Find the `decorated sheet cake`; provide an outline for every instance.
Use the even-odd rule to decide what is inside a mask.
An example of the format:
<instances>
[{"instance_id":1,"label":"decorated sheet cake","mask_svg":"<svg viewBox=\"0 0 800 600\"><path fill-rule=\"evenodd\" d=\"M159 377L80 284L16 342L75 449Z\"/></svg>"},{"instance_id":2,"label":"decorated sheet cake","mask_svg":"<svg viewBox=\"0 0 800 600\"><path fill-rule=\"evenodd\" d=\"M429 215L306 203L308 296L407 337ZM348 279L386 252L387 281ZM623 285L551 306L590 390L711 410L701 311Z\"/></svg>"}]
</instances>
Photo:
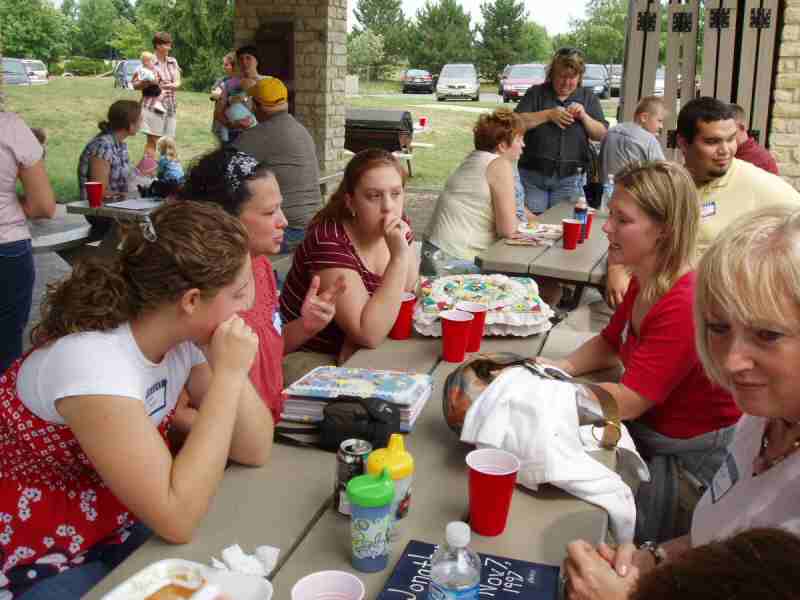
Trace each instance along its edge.
<instances>
[{"instance_id":1,"label":"decorated sheet cake","mask_svg":"<svg viewBox=\"0 0 800 600\"><path fill-rule=\"evenodd\" d=\"M415 329L423 335L441 336L439 313L454 308L459 301L477 302L488 306L485 329L485 335L501 335L528 336L548 330L551 325L549 320L554 311L538 296L538 286L533 279L525 277L510 277L498 274L479 275L456 275L434 278L422 277L420 287L420 299L415 306L414 319Z\"/></svg>"}]
</instances>

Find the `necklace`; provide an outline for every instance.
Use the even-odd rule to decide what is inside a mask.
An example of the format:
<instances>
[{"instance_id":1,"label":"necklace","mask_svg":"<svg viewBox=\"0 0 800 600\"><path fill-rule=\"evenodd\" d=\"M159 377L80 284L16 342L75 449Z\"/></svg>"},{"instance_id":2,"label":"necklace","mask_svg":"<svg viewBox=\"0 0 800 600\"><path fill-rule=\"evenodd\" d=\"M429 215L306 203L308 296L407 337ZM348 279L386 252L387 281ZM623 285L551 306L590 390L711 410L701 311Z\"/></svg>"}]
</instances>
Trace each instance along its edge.
<instances>
[{"instance_id":1,"label":"necklace","mask_svg":"<svg viewBox=\"0 0 800 600\"><path fill-rule=\"evenodd\" d=\"M753 476L757 475L769 469L775 465L781 462L800 448L800 435L791 443L788 449L777 456L768 460L764 455L769 446L768 432L769 426L765 427L758 456L754 459L753 466ZM775 423L780 421L787 430L796 425L796 423L790 423L783 419L771 421Z\"/></svg>"}]
</instances>

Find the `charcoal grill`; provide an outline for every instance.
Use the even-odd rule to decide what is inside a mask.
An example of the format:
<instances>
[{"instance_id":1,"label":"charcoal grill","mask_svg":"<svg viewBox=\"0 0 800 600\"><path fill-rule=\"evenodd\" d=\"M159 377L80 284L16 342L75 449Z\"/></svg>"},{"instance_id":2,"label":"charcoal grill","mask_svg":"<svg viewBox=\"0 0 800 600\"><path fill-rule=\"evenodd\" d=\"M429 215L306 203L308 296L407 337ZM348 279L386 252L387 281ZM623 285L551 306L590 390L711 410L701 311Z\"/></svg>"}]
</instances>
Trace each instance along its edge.
<instances>
[{"instance_id":1,"label":"charcoal grill","mask_svg":"<svg viewBox=\"0 0 800 600\"><path fill-rule=\"evenodd\" d=\"M345 148L355 153L368 148L378 148L393 152L410 153L413 134L413 122L410 111L385 109L347 109L346 113L345 134Z\"/></svg>"}]
</instances>

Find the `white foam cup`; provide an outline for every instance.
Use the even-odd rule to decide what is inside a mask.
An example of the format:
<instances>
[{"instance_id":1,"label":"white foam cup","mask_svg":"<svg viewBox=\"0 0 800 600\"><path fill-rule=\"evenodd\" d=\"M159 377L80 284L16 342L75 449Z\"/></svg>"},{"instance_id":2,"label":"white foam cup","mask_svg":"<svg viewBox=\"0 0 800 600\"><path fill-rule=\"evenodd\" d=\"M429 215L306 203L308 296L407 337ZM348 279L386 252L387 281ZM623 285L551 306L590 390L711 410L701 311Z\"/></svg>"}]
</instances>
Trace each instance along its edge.
<instances>
[{"instance_id":1,"label":"white foam cup","mask_svg":"<svg viewBox=\"0 0 800 600\"><path fill-rule=\"evenodd\" d=\"M359 578L352 574L344 571L329 570L310 574L297 581L291 589L291 600L363 600L365 593L364 585Z\"/></svg>"}]
</instances>

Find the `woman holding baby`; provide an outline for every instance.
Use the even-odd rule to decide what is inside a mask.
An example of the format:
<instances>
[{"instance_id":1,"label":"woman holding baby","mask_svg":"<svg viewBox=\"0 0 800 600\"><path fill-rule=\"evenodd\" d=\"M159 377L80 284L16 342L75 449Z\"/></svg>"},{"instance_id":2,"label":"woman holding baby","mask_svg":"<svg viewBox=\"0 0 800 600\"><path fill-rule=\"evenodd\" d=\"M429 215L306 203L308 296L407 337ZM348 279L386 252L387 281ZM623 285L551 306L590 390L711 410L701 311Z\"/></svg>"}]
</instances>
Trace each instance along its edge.
<instances>
[{"instance_id":1,"label":"woman holding baby","mask_svg":"<svg viewBox=\"0 0 800 600\"><path fill-rule=\"evenodd\" d=\"M583 182L579 170L586 171L590 163L590 141L600 141L605 137L608 127L600 103L591 90L582 86L582 79L585 68L583 53L576 48L561 48L554 55L548 68L546 82L531 87L517 105L516 111L522 118L527 131L524 138L525 148L519 161L519 172L525 192L525 205L532 213L539 214L556 204L574 198Z\"/></svg>"}]
</instances>

